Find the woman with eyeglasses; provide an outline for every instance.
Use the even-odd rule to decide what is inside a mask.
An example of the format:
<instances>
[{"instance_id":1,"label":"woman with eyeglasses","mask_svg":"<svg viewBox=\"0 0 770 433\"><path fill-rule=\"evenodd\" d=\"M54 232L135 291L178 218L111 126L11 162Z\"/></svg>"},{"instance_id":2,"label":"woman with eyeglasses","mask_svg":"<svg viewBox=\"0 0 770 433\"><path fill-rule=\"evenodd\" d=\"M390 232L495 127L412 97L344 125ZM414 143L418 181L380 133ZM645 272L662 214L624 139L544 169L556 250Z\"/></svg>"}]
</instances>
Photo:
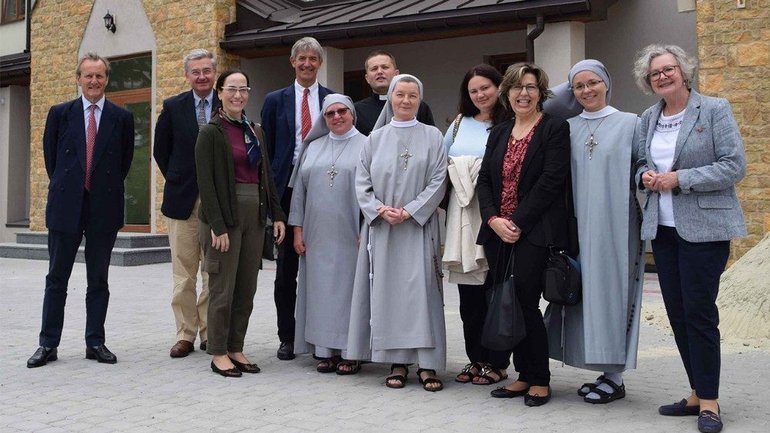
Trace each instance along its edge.
<instances>
[{"instance_id":1,"label":"woman with eyeglasses","mask_svg":"<svg viewBox=\"0 0 770 433\"><path fill-rule=\"evenodd\" d=\"M288 224L293 226L294 248L300 258L297 290L295 338L295 353L313 352L318 361L316 369L319 373L356 374L360 369L360 362L344 359L347 349L350 310L358 247L360 213L355 190L355 174L360 152L366 138L354 127L356 116L353 101L345 95L331 94L324 98L321 109L322 116L316 121L304 141L289 185L294 188Z\"/></svg>"},{"instance_id":2,"label":"woman with eyeglasses","mask_svg":"<svg viewBox=\"0 0 770 433\"><path fill-rule=\"evenodd\" d=\"M258 373L260 368L243 354L244 341L252 308L263 249L267 213L271 212L277 243L282 243L285 232L285 218L274 185L263 132L246 117L243 111L249 97L249 80L246 74L237 70L229 70L222 73L216 81L217 96L221 99L221 108L212 117L210 123L202 127L198 136L195 152L197 180L200 192L199 238L204 250L204 269L209 275L208 339L207 352L213 356L210 366L213 372L226 377L239 377L244 373Z\"/></svg>"},{"instance_id":3,"label":"woman with eyeglasses","mask_svg":"<svg viewBox=\"0 0 770 433\"><path fill-rule=\"evenodd\" d=\"M721 359L720 350L719 315L716 303L720 278L730 254L730 240L748 235L735 186L746 174L746 159L741 135L728 100L701 95L691 87L697 63L681 48L674 45L649 45L640 52L634 66L634 74L638 85L646 93L653 93L661 97L660 101L642 114L636 177L639 187L646 195L641 238L651 240L660 286L671 327L691 388L690 394L679 402L661 406L658 413L669 416L698 416L698 427L700 432L719 432L723 426L718 403Z\"/></svg>"},{"instance_id":4,"label":"woman with eyeglasses","mask_svg":"<svg viewBox=\"0 0 770 433\"><path fill-rule=\"evenodd\" d=\"M643 260L643 244L640 238L641 211L635 195L633 168L637 158L636 152L638 115L622 112L609 105L612 88L611 76L602 63L596 60L588 59L576 63L568 73L569 88L563 96L577 102L583 109L580 114L569 119L571 146L571 179L579 242L582 285L582 303L567 307L550 304L546 312L551 357L571 366L603 372L594 382L585 384L577 390L586 403L603 404L624 398L626 393L622 375L625 370L635 368L638 346L644 265Z\"/></svg>"},{"instance_id":5,"label":"woman with eyeglasses","mask_svg":"<svg viewBox=\"0 0 770 433\"><path fill-rule=\"evenodd\" d=\"M484 248L490 268L490 279L495 283L503 282L508 276L508 260L513 255L513 275L516 295L522 309L526 335L512 350L502 351L489 350L489 361L494 369L501 371L507 369L512 351L515 369L520 374L515 381L491 392L492 397L503 398L523 397L526 406L542 406L551 399L549 360L547 335L539 305L543 289L542 278L550 246L560 249L568 249L566 192L570 157L569 125L565 120L542 112L544 101L552 96L545 71L533 64L517 63L508 68L499 89L501 104L513 110L513 118L494 127L490 133L478 178L477 192L482 219L482 226L477 240Z\"/></svg>"}]
</instances>

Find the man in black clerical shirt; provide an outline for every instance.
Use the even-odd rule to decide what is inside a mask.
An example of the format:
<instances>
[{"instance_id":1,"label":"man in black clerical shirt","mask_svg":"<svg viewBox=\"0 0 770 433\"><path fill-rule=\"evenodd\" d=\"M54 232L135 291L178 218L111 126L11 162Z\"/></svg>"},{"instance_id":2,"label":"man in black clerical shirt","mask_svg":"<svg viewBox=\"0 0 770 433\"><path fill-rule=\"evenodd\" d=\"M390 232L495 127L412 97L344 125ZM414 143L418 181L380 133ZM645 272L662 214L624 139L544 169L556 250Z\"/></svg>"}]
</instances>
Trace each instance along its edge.
<instances>
[{"instance_id":1,"label":"man in black clerical shirt","mask_svg":"<svg viewBox=\"0 0 770 433\"><path fill-rule=\"evenodd\" d=\"M373 94L355 103L355 107L357 116L356 127L361 133L368 136L372 130L386 101L386 95L392 78L399 74L394 56L387 51L375 50L368 55L365 62L365 79L372 89ZM434 120L430 108L425 102L421 102L417 115L417 120L428 125L434 125Z\"/></svg>"}]
</instances>

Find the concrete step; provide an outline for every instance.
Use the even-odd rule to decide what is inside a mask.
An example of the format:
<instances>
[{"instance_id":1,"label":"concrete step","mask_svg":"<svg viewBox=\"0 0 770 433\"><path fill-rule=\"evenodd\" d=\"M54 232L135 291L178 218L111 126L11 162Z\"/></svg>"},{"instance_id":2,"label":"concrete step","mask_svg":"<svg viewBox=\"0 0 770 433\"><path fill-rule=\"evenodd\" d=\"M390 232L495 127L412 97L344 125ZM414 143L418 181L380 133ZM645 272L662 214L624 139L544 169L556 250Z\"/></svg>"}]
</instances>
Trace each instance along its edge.
<instances>
[{"instance_id":1,"label":"concrete step","mask_svg":"<svg viewBox=\"0 0 770 433\"><path fill-rule=\"evenodd\" d=\"M146 248L169 247L168 236L163 234L135 233L119 232L116 239L115 248ZM16 234L16 241L18 244L47 245L48 232L23 232Z\"/></svg>"},{"instance_id":2,"label":"concrete step","mask_svg":"<svg viewBox=\"0 0 770 433\"><path fill-rule=\"evenodd\" d=\"M147 264L162 263L166 263L171 261L170 247L150 247L148 248L113 248L111 256L111 265L118 266L137 266ZM49 260L47 245L34 244L0 243L0 257L9 258L40 260ZM85 263L84 253L85 249L81 244L76 257L76 263Z\"/></svg>"}]
</instances>

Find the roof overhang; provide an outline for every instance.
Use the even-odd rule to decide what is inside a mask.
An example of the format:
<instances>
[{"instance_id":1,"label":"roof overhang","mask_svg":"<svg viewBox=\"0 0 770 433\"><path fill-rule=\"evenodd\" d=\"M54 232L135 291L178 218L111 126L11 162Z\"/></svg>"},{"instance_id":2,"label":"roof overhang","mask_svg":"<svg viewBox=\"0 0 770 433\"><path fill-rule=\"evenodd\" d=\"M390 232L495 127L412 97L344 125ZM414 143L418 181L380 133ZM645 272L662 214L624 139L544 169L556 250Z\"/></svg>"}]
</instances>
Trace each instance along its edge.
<instances>
[{"instance_id":1,"label":"roof overhang","mask_svg":"<svg viewBox=\"0 0 770 433\"><path fill-rule=\"evenodd\" d=\"M31 60L31 56L29 52L0 56L0 87L12 85L24 85L28 86L30 82L31 70L30 66Z\"/></svg>"},{"instance_id":2,"label":"roof overhang","mask_svg":"<svg viewBox=\"0 0 770 433\"><path fill-rule=\"evenodd\" d=\"M419 41L523 29L529 24L534 24L537 16L542 15L546 23L572 20L577 21L592 21L606 18L607 7L618 0L376 0L323 0L321 5L298 8L296 0L238 0L236 6L236 22L228 25L220 45L226 51L246 57L265 57L286 53L296 40L304 36L313 36L324 45L344 49L365 46Z\"/></svg>"}]
</instances>

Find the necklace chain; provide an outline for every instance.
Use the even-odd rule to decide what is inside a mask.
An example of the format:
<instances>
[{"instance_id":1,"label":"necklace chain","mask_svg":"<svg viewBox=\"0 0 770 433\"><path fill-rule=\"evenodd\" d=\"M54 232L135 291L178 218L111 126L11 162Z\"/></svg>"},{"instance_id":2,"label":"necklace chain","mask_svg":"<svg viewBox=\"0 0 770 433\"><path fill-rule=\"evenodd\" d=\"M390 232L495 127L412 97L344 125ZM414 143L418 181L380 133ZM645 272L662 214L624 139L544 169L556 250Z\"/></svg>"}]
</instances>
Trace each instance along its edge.
<instances>
[{"instance_id":1,"label":"necklace chain","mask_svg":"<svg viewBox=\"0 0 770 433\"><path fill-rule=\"evenodd\" d=\"M403 158L404 160L403 171L407 170L409 158L415 156L409 152L409 144L412 140L414 134L414 130L411 130L409 134L405 143L398 141L403 146L404 150L400 155L399 153L399 158Z\"/></svg>"},{"instance_id":2,"label":"necklace chain","mask_svg":"<svg viewBox=\"0 0 770 433\"><path fill-rule=\"evenodd\" d=\"M601 118L601 119L593 130L591 130L591 125L589 122L589 120L584 118L585 121L590 134L588 140L584 143L588 151L590 161L592 158L592 154L593 150L599 143L595 138L595 134L598 129L603 122L608 116L606 116Z\"/></svg>"},{"instance_id":3,"label":"necklace chain","mask_svg":"<svg viewBox=\"0 0 770 433\"><path fill-rule=\"evenodd\" d=\"M334 179L339 173L336 169L336 163L339 158L345 150L352 137L347 139L341 149L339 154L335 158L334 153L334 140L331 141L332 144L331 149L331 154L332 160L331 164L330 169L326 172L330 180L329 187L333 187Z\"/></svg>"}]
</instances>

